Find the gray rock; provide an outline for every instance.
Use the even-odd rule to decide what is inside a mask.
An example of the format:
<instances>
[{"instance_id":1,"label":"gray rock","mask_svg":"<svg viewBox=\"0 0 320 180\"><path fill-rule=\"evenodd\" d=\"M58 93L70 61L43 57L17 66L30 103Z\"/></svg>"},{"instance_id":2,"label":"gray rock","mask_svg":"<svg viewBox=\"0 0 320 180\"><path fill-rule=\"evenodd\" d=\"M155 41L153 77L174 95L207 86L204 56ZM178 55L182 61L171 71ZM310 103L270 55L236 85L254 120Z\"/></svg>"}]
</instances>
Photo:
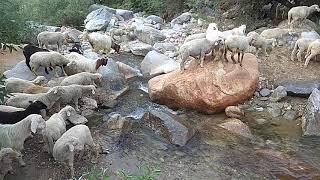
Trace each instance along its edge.
<instances>
[{"instance_id":1,"label":"gray rock","mask_svg":"<svg viewBox=\"0 0 320 180\"><path fill-rule=\"evenodd\" d=\"M264 89L260 90L260 94L262 97L266 97L270 95L271 93L272 92L268 89L266 88L262 88Z\"/></svg>"},{"instance_id":2,"label":"gray rock","mask_svg":"<svg viewBox=\"0 0 320 180\"><path fill-rule=\"evenodd\" d=\"M116 62L118 65L120 72L124 75L125 79L127 79L138 76L143 76L139 69L135 68L132 67L124 63L120 62Z\"/></svg>"},{"instance_id":3,"label":"gray rock","mask_svg":"<svg viewBox=\"0 0 320 180\"><path fill-rule=\"evenodd\" d=\"M314 135L316 136L320 136L320 111L319 113L320 105L320 92L318 89L314 89L310 96L308 100L308 102L302 117L302 127L303 135L306 136L310 136Z\"/></svg>"},{"instance_id":4,"label":"gray rock","mask_svg":"<svg viewBox=\"0 0 320 180\"><path fill-rule=\"evenodd\" d=\"M134 17L133 13L134 15L133 11L120 9L116 9L116 14L122 16L125 21L133 18Z\"/></svg>"},{"instance_id":5,"label":"gray rock","mask_svg":"<svg viewBox=\"0 0 320 180\"><path fill-rule=\"evenodd\" d=\"M144 59L141 63L141 69L143 74L148 75L155 75L163 73L168 73L173 71L179 68L180 66L180 64L172 59L164 55L153 50L154 51L151 51L146 55Z\"/></svg>"},{"instance_id":6,"label":"gray rock","mask_svg":"<svg viewBox=\"0 0 320 180\"><path fill-rule=\"evenodd\" d=\"M171 143L176 145L183 146L188 142L188 140L192 138L195 132L195 131L192 127L186 120L181 118L178 116L174 115L167 111L155 109L150 109L148 113L147 112L143 120L143 124L147 127L149 127L156 135L160 135L162 137L166 139Z\"/></svg>"},{"instance_id":7,"label":"gray rock","mask_svg":"<svg viewBox=\"0 0 320 180\"><path fill-rule=\"evenodd\" d=\"M244 115L244 111L239 108L240 107L234 106L229 106L225 109L225 113L227 117L231 118L235 118L239 119L243 117Z\"/></svg>"},{"instance_id":8,"label":"gray rock","mask_svg":"<svg viewBox=\"0 0 320 180\"><path fill-rule=\"evenodd\" d=\"M153 47L151 45L138 41L131 41L133 42L129 42L128 46L132 53L132 54L142 56L146 56L148 53L149 52L153 50Z\"/></svg>"},{"instance_id":9,"label":"gray rock","mask_svg":"<svg viewBox=\"0 0 320 180\"><path fill-rule=\"evenodd\" d=\"M156 42L160 42L165 40L166 38L166 36L160 31L152 27L148 26L144 26L140 29L136 29L134 32L137 38L141 41L145 43L149 44L153 46Z\"/></svg>"},{"instance_id":10,"label":"gray rock","mask_svg":"<svg viewBox=\"0 0 320 180\"><path fill-rule=\"evenodd\" d=\"M259 118L261 119L256 119L256 121L258 125L262 125L267 123L267 120L265 119Z\"/></svg>"},{"instance_id":11,"label":"gray rock","mask_svg":"<svg viewBox=\"0 0 320 180\"><path fill-rule=\"evenodd\" d=\"M164 22L162 18L158 16L152 15L149 16L145 19L149 22L150 21L152 25L154 21L154 24L163 24Z\"/></svg>"},{"instance_id":12,"label":"gray rock","mask_svg":"<svg viewBox=\"0 0 320 180\"><path fill-rule=\"evenodd\" d=\"M108 11L108 10L104 8L100 8L96 10L95 10L88 14L85 20L84 19L85 27L88 31L92 31L103 30L107 27L110 21L113 16L113 14Z\"/></svg>"},{"instance_id":13,"label":"gray rock","mask_svg":"<svg viewBox=\"0 0 320 180\"><path fill-rule=\"evenodd\" d=\"M229 118L231 119L227 119L225 123L219 124L219 126L231 132L242 136L251 139L255 138L254 137L251 132L248 126L240 120L239 119Z\"/></svg>"},{"instance_id":14,"label":"gray rock","mask_svg":"<svg viewBox=\"0 0 320 180\"><path fill-rule=\"evenodd\" d=\"M129 119L126 118L121 116L120 114L116 113L110 113L108 116L107 120L105 121L107 121L107 125L108 129L112 129L113 130L118 129L118 130L128 126L131 123Z\"/></svg>"},{"instance_id":15,"label":"gray rock","mask_svg":"<svg viewBox=\"0 0 320 180\"><path fill-rule=\"evenodd\" d=\"M286 90L288 95L290 96L303 97L309 97L309 96L315 88L319 89L320 87L320 81L316 80L314 81L284 81L277 84L280 86L286 87L285 88Z\"/></svg>"},{"instance_id":16,"label":"gray rock","mask_svg":"<svg viewBox=\"0 0 320 180\"><path fill-rule=\"evenodd\" d=\"M320 39L320 35L315 31L311 31L309 32L302 32L300 36L300 38L309 38L316 39Z\"/></svg>"},{"instance_id":17,"label":"gray rock","mask_svg":"<svg viewBox=\"0 0 320 180\"><path fill-rule=\"evenodd\" d=\"M269 113L273 118L278 117L282 115L282 106L280 104L274 103L272 103L268 105L267 110Z\"/></svg>"},{"instance_id":18,"label":"gray rock","mask_svg":"<svg viewBox=\"0 0 320 180\"><path fill-rule=\"evenodd\" d=\"M292 110L288 110L288 112L287 110L283 116L284 119L292 121L296 119L297 119L298 115L298 113L296 111Z\"/></svg>"},{"instance_id":19,"label":"gray rock","mask_svg":"<svg viewBox=\"0 0 320 180\"><path fill-rule=\"evenodd\" d=\"M95 11L96 10L102 8L106 9L108 11L113 14L116 14L116 9L112 8L102 5L96 4L92 4L89 8L89 12Z\"/></svg>"},{"instance_id":20,"label":"gray rock","mask_svg":"<svg viewBox=\"0 0 320 180\"><path fill-rule=\"evenodd\" d=\"M171 21L171 24L172 28L175 24L179 24L181 25L190 21L192 16L191 17L191 13L187 12L185 13L184 13L179 16Z\"/></svg>"},{"instance_id":21,"label":"gray rock","mask_svg":"<svg viewBox=\"0 0 320 180\"><path fill-rule=\"evenodd\" d=\"M159 52L163 53L163 54L167 51L177 51L177 50L174 44L173 43L169 43L165 42L166 43L155 43L153 47L155 47L153 48Z\"/></svg>"},{"instance_id":22,"label":"gray rock","mask_svg":"<svg viewBox=\"0 0 320 180\"><path fill-rule=\"evenodd\" d=\"M274 91L271 96L270 100L274 102L277 102L281 100L287 96L287 92L285 87L281 86L278 86Z\"/></svg>"}]
</instances>

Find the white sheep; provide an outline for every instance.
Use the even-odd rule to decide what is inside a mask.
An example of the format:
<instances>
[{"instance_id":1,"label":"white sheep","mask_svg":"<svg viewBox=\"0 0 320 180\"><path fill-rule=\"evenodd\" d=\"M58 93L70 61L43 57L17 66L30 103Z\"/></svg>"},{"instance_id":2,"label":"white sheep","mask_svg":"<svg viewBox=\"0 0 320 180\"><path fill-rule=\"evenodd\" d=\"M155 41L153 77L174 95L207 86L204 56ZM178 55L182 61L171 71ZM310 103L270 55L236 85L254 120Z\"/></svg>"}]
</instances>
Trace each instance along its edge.
<instances>
[{"instance_id":1,"label":"white sheep","mask_svg":"<svg viewBox=\"0 0 320 180\"><path fill-rule=\"evenodd\" d=\"M98 73L80 72L82 73L75 74L67 77L59 84L62 86L67 86L72 84L85 85L95 85L97 87L96 83L99 84L101 84L102 80L102 75Z\"/></svg>"},{"instance_id":2,"label":"white sheep","mask_svg":"<svg viewBox=\"0 0 320 180\"><path fill-rule=\"evenodd\" d=\"M235 53L238 53L238 61L240 64L241 67L242 65L242 64L244 53L248 48L250 44L253 39L252 37L236 35L230 35L225 41L225 46L224 57L226 61L228 61L227 58L226 53L227 55L227 51L231 51L231 58L234 63L236 63L235 59L234 58ZM240 53L242 53L241 58L240 57Z\"/></svg>"},{"instance_id":3,"label":"white sheep","mask_svg":"<svg viewBox=\"0 0 320 180\"><path fill-rule=\"evenodd\" d=\"M84 31L81 38L83 38L83 40L88 40L91 45L93 49L94 52L99 53L100 50L104 53L108 54L111 50L112 42L112 37L105 34L101 34L97 32L88 33L87 29L86 31L85 29Z\"/></svg>"},{"instance_id":4,"label":"white sheep","mask_svg":"<svg viewBox=\"0 0 320 180\"><path fill-rule=\"evenodd\" d=\"M295 60L295 56L297 56L299 62L303 61L302 60L302 53L306 52L308 48L309 45L314 41L316 40L313 38L301 38L297 40L294 46L294 48L291 54L291 60L293 61Z\"/></svg>"},{"instance_id":5,"label":"white sheep","mask_svg":"<svg viewBox=\"0 0 320 180\"><path fill-rule=\"evenodd\" d=\"M0 106L0 111L3 112L10 112L23 111L26 109L23 108L19 108L11 106L1 105Z\"/></svg>"},{"instance_id":6,"label":"white sheep","mask_svg":"<svg viewBox=\"0 0 320 180\"><path fill-rule=\"evenodd\" d=\"M229 36L234 35L240 35L244 36L245 34L246 29L246 25L242 25L236 28L230 29L232 30L227 30L222 32L224 39L227 39Z\"/></svg>"},{"instance_id":7,"label":"white sheep","mask_svg":"<svg viewBox=\"0 0 320 180\"><path fill-rule=\"evenodd\" d=\"M44 120L41 115L35 114L31 114L24 119L17 123L13 124L0 124L0 140L1 138L0 145L0 149L6 147L11 148L20 152L24 149L24 140L31 136L31 133L42 132L40 131L44 130L46 125Z\"/></svg>"},{"instance_id":8,"label":"white sheep","mask_svg":"<svg viewBox=\"0 0 320 180\"><path fill-rule=\"evenodd\" d=\"M182 61L180 65L181 72L185 71L184 70L185 61L191 56L196 59L199 55L200 63L200 67L203 67L203 63L204 61L205 55L210 53L222 40L223 39L220 39L216 41L210 41L205 38L201 38L203 39L195 39L184 44L180 47L179 52Z\"/></svg>"},{"instance_id":9,"label":"white sheep","mask_svg":"<svg viewBox=\"0 0 320 180\"><path fill-rule=\"evenodd\" d=\"M73 122L73 121L81 116L77 114L76 110L72 107L68 105L62 109L57 113L53 114L46 122L46 126L43 136L44 134L44 139L47 145L49 154L52 154L54 143L57 140L62 136L62 134L66 132L66 126L69 120L72 124ZM83 117L81 117L85 119L85 123L89 121Z\"/></svg>"},{"instance_id":10,"label":"white sheep","mask_svg":"<svg viewBox=\"0 0 320 180\"><path fill-rule=\"evenodd\" d=\"M32 102L38 100L44 103L47 107L47 109L49 109L53 106L56 101L60 99L63 92L63 89L60 87L53 87L46 93L33 94L15 93L11 94L14 95L8 99L5 104L11 106L22 108L27 108L30 104Z\"/></svg>"},{"instance_id":11,"label":"white sheep","mask_svg":"<svg viewBox=\"0 0 320 180\"><path fill-rule=\"evenodd\" d=\"M40 48L44 48L42 47L45 46L45 48L49 49L49 45L57 45L57 47L58 51L62 51L62 46L65 41L65 37L63 33L59 32L51 32L45 31L38 34L37 38L39 45Z\"/></svg>"},{"instance_id":12,"label":"white sheep","mask_svg":"<svg viewBox=\"0 0 320 180\"><path fill-rule=\"evenodd\" d=\"M63 92L60 99L59 99L56 104L59 111L60 109L60 105L63 104L69 104L72 102L74 102L75 107L76 111L80 111L79 106L79 99L83 97L89 97L95 94L96 93L96 89L94 85L84 85L70 84L72 85L64 86L57 86L63 89Z\"/></svg>"},{"instance_id":13,"label":"white sheep","mask_svg":"<svg viewBox=\"0 0 320 180\"><path fill-rule=\"evenodd\" d=\"M22 158L22 154L20 152L16 151L11 148L3 148L1 149L0 150L0 180L3 180L5 176L8 172L13 172L13 167L12 167L14 159L15 160L17 160L19 162L20 166L25 166L25 163Z\"/></svg>"},{"instance_id":14,"label":"white sheep","mask_svg":"<svg viewBox=\"0 0 320 180\"><path fill-rule=\"evenodd\" d=\"M275 38L269 39L267 39L259 35L259 34L255 32L251 32L247 34L247 37L252 37L252 41L251 41L250 45L255 47L256 49L256 56L258 56L259 52L260 48L261 49L264 55L268 57L269 56L266 50L267 50L268 47L275 47L277 44L277 42Z\"/></svg>"},{"instance_id":15,"label":"white sheep","mask_svg":"<svg viewBox=\"0 0 320 180\"><path fill-rule=\"evenodd\" d=\"M33 85L28 87L23 91L23 93L30 94L34 94L45 93L49 91L50 89L50 87L39 86L37 85Z\"/></svg>"},{"instance_id":16,"label":"white sheep","mask_svg":"<svg viewBox=\"0 0 320 180\"><path fill-rule=\"evenodd\" d=\"M234 35L240 35L244 36L245 35L246 25L242 25L236 28L234 28L230 30L223 31L219 31L217 25L214 23L210 23L207 29L206 34L206 38L211 41L215 41L219 38L223 38L225 41L229 36Z\"/></svg>"},{"instance_id":17,"label":"white sheep","mask_svg":"<svg viewBox=\"0 0 320 180\"><path fill-rule=\"evenodd\" d=\"M63 68L65 66L70 62L69 60L59 53L57 52L35 52L30 58L30 64L31 70L37 77L36 71L37 71L39 67L54 67L59 66L61 69L64 76L66 76L65 72ZM56 77L58 77L57 70L56 72Z\"/></svg>"},{"instance_id":18,"label":"white sheep","mask_svg":"<svg viewBox=\"0 0 320 180\"><path fill-rule=\"evenodd\" d=\"M97 159L98 155L98 147L94 142L89 129L86 125L76 125L64 133L55 143L53 149L53 156L55 160L60 162L67 163L70 169L71 174L71 178L73 178L75 174L74 169L74 165L73 167L75 153L80 152L80 154L79 158L81 159L84 152L85 146L89 146L91 151L95 153Z\"/></svg>"},{"instance_id":19,"label":"white sheep","mask_svg":"<svg viewBox=\"0 0 320 180\"><path fill-rule=\"evenodd\" d=\"M315 4L316 5L309 6L311 7L305 6L299 6L291 8L288 13L288 23L291 29L293 28L293 24L296 22L300 22L298 23L300 24L311 14L315 12L320 12L320 10L319 6Z\"/></svg>"},{"instance_id":20,"label":"white sheep","mask_svg":"<svg viewBox=\"0 0 320 180\"><path fill-rule=\"evenodd\" d=\"M47 81L47 79L43 76L39 76L34 79L35 80L30 81L18 78L14 78L12 77L5 80L5 83L6 89L8 92L9 93L21 93L27 88L34 85L42 85L46 83Z\"/></svg>"},{"instance_id":21,"label":"white sheep","mask_svg":"<svg viewBox=\"0 0 320 180\"><path fill-rule=\"evenodd\" d=\"M320 39L318 39L309 44L307 52L305 57L306 59L304 66L306 68L310 60L316 56L320 54Z\"/></svg>"},{"instance_id":22,"label":"white sheep","mask_svg":"<svg viewBox=\"0 0 320 180\"><path fill-rule=\"evenodd\" d=\"M184 43L188 42L192 40L197 39L206 38L206 33L197 33L199 34L194 34L190 35L185 39Z\"/></svg>"}]
</instances>

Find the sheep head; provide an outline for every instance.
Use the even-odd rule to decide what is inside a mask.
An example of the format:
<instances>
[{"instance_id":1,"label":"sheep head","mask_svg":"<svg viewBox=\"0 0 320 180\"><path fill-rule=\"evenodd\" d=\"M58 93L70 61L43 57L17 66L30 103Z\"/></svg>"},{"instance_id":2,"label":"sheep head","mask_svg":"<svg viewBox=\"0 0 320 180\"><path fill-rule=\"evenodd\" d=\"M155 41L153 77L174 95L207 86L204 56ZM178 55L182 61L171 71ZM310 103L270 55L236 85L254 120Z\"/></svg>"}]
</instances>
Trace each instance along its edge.
<instances>
[{"instance_id":1,"label":"sheep head","mask_svg":"<svg viewBox=\"0 0 320 180\"><path fill-rule=\"evenodd\" d=\"M317 4L310 6L310 8L314 11L320 12L320 10L319 5L315 5Z\"/></svg>"},{"instance_id":2,"label":"sheep head","mask_svg":"<svg viewBox=\"0 0 320 180\"><path fill-rule=\"evenodd\" d=\"M243 34L244 36L246 29L246 25L241 25L239 28L239 29Z\"/></svg>"},{"instance_id":3,"label":"sheep head","mask_svg":"<svg viewBox=\"0 0 320 180\"><path fill-rule=\"evenodd\" d=\"M95 69L97 70L100 66L106 66L108 62L108 58L106 57L99 59L96 61L96 65Z\"/></svg>"},{"instance_id":4,"label":"sheep head","mask_svg":"<svg viewBox=\"0 0 320 180\"><path fill-rule=\"evenodd\" d=\"M38 76L33 80L34 84L38 85L42 85L46 83L47 83L47 79L43 76Z\"/></svg>"},{"instance_id":5,"label":"sheep head","mask_svg":"<svg viewBox=\"0 0 320 180\"><path fill-rule=\"evenodd\" d=\"M94 82L97 84L101 85L102 81L102 75L99 73L95 73L94 75L93 73Z\"/></svg>"},{"instance_id":6,"label":"sheep head","mask_svg":"<svg viewBox=\"0 0 320 180\"><path fill-rule=\"evenodd\" d=\"M218 30L218 27L216 23L211 23L208 25L208 29L213 30Z\"/></svg>"},{"instance_id":7,"label":"sheep head","mask_svg":"<svg viewBox=\"0 0 320 180\"><path fill-rule=\"evenodd\" d=\"M43 131L45 129L46 125L45 121L42 117L42 116L37 114L33 114L31 115L30 115L26 118L30 117L28 118L31 118L31 126L30 124L31 132L34 133L35 133L39 131Z\"/></svg>"},{"instance_id":8,"label":"sheep head","mask_svg":"<svg viewBox=\"0 0 320 180\"><path fill-rule=\"evenodd\" d=\"M113 49L119 54L120 50L120 45L116 44L117 43L112 42L111 47Z\"/></svg>"}]
</instances>

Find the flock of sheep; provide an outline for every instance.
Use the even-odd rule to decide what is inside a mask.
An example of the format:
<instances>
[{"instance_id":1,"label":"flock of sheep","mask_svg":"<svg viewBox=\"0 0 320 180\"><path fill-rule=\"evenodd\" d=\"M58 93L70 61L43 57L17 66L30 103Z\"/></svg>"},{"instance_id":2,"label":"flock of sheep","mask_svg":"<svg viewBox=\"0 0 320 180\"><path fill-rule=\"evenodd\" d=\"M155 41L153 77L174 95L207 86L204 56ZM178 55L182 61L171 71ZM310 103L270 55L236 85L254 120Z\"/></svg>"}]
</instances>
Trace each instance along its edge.
<instances>
[{"instance_id":1,"label":"flock of sheep","mask_svg":"<svg viewBox=\"0 0 320 180\"><path fill-rule=\"evenodd\" d=\"M6 100L6 105L0 106L0 140L0 180L9 172L13 171L11 162L16 159L24 167L21 152L24 147L24 141L34 133L41 133L49 153L53 156L56 161L66 162L70 169L72 178L75 174L73 166L74 154L80 151L81 156L88 145L97 157L99 150L99 145L94 143L89 128L84 124L88 120L79 114L79 100L84 97L92 97L95 93L102 80L102 76L98 71L101 66L107 65L109 59L104 57L92 62L82 55L81 46L76 43L71 49L69 54L60 54L67 38L88 40L94 52L107 54L113 49L119 54L120 46L114 42L112 36L96 32L89 33L85 29L83 33L73 29L61 28L61 32L39 32L37 39L40 47L32 45L26 45L23 49L27 65L36 77L33 81L28 81L17 78L7 78L5 84L8 91L13 95ZM181 73L185 68L185 63L190 56L199 59L202 68L205 56L211 53L214 60L218 53L227 61L227 52L231 51L231 61L237 63L233 55L238 54L238 62L242 67L243 56L249 46L255 46L257 56L260 49L267 56L267 48L274 47L277 43L276 39L268 37L267 33L261 33L251 32L246 35L246 24L231 30L219 31L216 23L210 23L205 33L194 34L186 38L184 43L179 50L181 61ZM296 42L291 58L293 61L296 54L301 62L303 52L307 51L305 67L314 56L320 53L320 40L303 37ZM306 19L309 14L320 10L317 4L309 7L303 6L293 8L288 12L289 25ZM38 76L39 67L44 67L47 74L49 70L55 70L55 78L49 81L43 76ZM48 117L46 112L51 109L55 109L54 114ZM76 125L69 129L65 129L68 123ZM67 36L70 31L76 32L76 36ZM60 67L63 76L59 77L57 67ZM57 52L49 49L53 46L57 46Z\"/></svg>"}]
</instances>

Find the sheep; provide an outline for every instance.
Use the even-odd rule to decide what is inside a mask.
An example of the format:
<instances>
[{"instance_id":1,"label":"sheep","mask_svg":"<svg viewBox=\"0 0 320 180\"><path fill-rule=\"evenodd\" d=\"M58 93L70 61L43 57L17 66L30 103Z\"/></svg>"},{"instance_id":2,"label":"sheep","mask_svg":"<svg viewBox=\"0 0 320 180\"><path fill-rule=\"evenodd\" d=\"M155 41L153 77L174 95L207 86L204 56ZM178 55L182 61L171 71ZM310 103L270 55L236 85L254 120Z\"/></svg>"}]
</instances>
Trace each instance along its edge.
<instances>
[{"instance_id":1,"label":"sheep","mask_svg":"<svg viewBox=\"0 0 320 180\"><path fill-rule=\"evenodd\" d=\"M46 126L43 136L44 134L44 139L47 145L49 154L52 154L54 143L56 141L62 136L62 134L66 132L66 126L68 122L67 121L73 122L72 121L72 119L79 118L79 116L74 108L68 105L62 109L57 113L53 114L46 122ZM85 122L89 121L87 120L87 118Z\"/></svg>"},{"instance_id":2,"label":"sheep","mask_svg":"<svg viewBox=\"0 0 320 180\"><path fill-rule=\"evenodd\" d=\"M27 44L27 45L23 47L23 53L25 57L26 61L25 61L27 66L28 66L31 71L30 63L29 65L30 62L30 59L31 55L37 52L41 52L41 51L45 52L49 52L49 50L41 48L38 47L30 44ZM47 68L45 68L45 72L48 74L49 74Z\"/></svg>"},{"instance_id":3,"label":"sheep","mask_svg":"<svg viewBox=\"0 0 320 180\"><path fill-rule=\"evenodd\" d=\"M10 112L23 111L26 109L22 108L17 108L12 106L0 105L0 111L5 112Z\"/></svg>"},{"instance_id":4,"label":"sheep","mask_svg":"<svg viewBox=\"0 0 320 180\"><path fill-rule=\"evenodd\" d=\"M31 71L37 76L36 72L40 66L47 67L53 67L60 66L61 69L65 77L66 75L63 68L65 66L69 63L69 60L59 53L57 52L36 52L30 57L30 61ZM55 76L58 77L57 70Z\"/></svg>"},{"instance_id":5,"label":"sheep","mask_svg":"<svg viewBox=\"0 0 320 180\"><path fill-rule=\"evenodd\" d=\"M294 46L294 48L291 54L291 60L293 61L295 60L295 56L297 56L299 62L303 61L302 60L302 53L303 53L307 50L309 45L314 41L316 40L313 38L301 38L297 40Z\"/></svg>"},{"instance_id":6,"label":"sheep","mask_svg":"<svg viewBox=\"0 0 320 180\"><path fill-rule=\"evenodd\" d=\"M184 70L185 61L187 60L189 56L191 56L195 58L198 56L200 56L200 67L203 67L203 62L206 54L208 54L223 40L211 41L207 40L206 38L201 38L203 39L195 39L184 44L180 47L179 52L182 61L180 65L181 72L185 71Z\"/></svg>"},{"instance_id":7,"label":"sheep","mask_svg":"<svg viewBox=\"0 0 320 180\"><path fill-rule=\"evenodd\" d=\"M47 107L45 104L40 101L36 101L32 103L25 109L26 110L20 111L10 112L0 111L0 115L1 119L0 120L0 124L14 124L20 121L25 118L29 115L32 114L38 114L42 113L39 111L43 109L45 110Z\"/></svg>"},{"instance_id":8,"label":"sheep","mask_svg":"<svg viewBox=\"0 0 320 180\"><path fill-rule=\"evenodd\" d=\"M119 53L120 47L120 46L112 42L112 37L105 34L101 34L97 32L93 32L89 34L87 30L86 29L83 33L81 38L84 40L88 40L93 49L93 51L98 53L101 50L103 53L108 54L111 50L112 47L117 53Z\"/></svg>"},{"instance_id":9,"label":"sheep","mask_svg":"<svg viewBox=\"0 0 320 180\"><path fill-rule=\"evenodd\" d=\"M277 43L275 38L270 39L266 39L266 38L260 36L258 33L254 32L251 32L246 36L251 37L252 37L252 41L251 41L250 45L255 47L256 49L256 54L254 55L258 56L259 50L260 47L265 56L269 56L266 50L270 46L275 47Z\"/></svg>"},{"instance_id":10,"label":"sheep","mask_svg":"<svg viewBox=\"0 0 320 180\"><path fill-rule=\"evenodd\" d=\"M197 34L193 34L187 37L184 42L185 43L195 39L199 39L204 38L206 37L206 33L199 33Z\"/></svg>"},{"instance_id":11,"label":"sheep","mask_svg":"<svg viewBox=\"0 0 320 180\"><path fill-rule=\"evenodd\" d=\"M106 66L108 61L108 58L102 58L98 59L94 62L90 60L89 60L82 56L83 57L77 58L76 58L69 63L67 65L65 68L66 73L69 75L73 75L78 73L83 72L97 73L99 68L102 66ZM68 55L72 55L72 52L71 54Z\"/></svg>"},{"instance_id":12,"label":"sheep","mask_svg":"<svg viewBox=\"0 0 320 180\"><path fill-rule=\"evenodd\" d=\"M293 23L295 22L299 22L300 25L310 14L311 14L315 12L320 12L320 10L319 6L315 4L316 5L309 6L311 7L305 6L299 6L291 8L288 13L288 24L290 27L291 30L293 27Z\"/></svg>"},{"instance_id":13,"label":"sheep","mask_svg":"<svg viewBox=\"0 0 320 180\"><path fill-rule=\"evenodd\" d=\"M59 84L62 86L67 86L72 84L85 85L95 85L97 87L96 83L99 84L101 84L102 80L102 75L98 73L80 72L82 73L75 74L67 77Z\"/></svg>"},{"instance_id":14,"label":"sheep","mask_svg":"<svg viewBox=\"0 0 320 180\"><path fill-rule=\"evenodd\" d=\"M246 29L246 25L242 25L236 28L230 29L232 30L227 30L222 32L224 39L227 39L229 36L234 35L239 35L244 36L245 34Z\"/></svg>"},{"instance_id":15,"label":"sheep","mask_svg":"<svg viewBox=\"0 0 320 180\"><path fill-rule=\"evenodd\" d=\"M225 41L224 59L228 62L227 55L226 57L227 51L232 51L231 58L234 63L236 63L234 56L235 53L238 53L238 61L240 64L241 67L242 65L242 64L244 53L248 48L250 44L253 39L251 36L249 36L231 35ZM240 52L242 53L241 58L240 57Z\"/></svg>"},{"instance_id":16,"label":"sheep","mask_svg":"<svg viewBox=\"0 0 320 180\"><path fill-rule=\"evenodd\" d=\"M57 47L58 51L62 51L62 46L66 40L65 39L65 35L63 33L59 32L51 32L46 31L39 33L37 37L38 43L40 48L43 48L44 45L47 48L45 49L49 49L49 45L57 45Z\"/></svg>"},{"instance_id":17,"label":"sheep","mask_svg":"<svg viewBox=\"0 0 320 180\"><path fill-rule=\"evenodd\" d=\"M46 125L44 120L41 115L35 114L31 114L19 122L18 122L14 124L0 124L0 149L5 147L14 149L15 150L21 152L24 148L24 140L31 136L31 133L42 132L40 131L44 130Z\"/></svg>"},{"instance_id":18,"label":"sheep","mask_svg":"<svg viewBox=\"0 0 320 180\"><path fill-rule=\"evenodd\" d=\"M14 78L12 77L5 80L5 86L8 93L21 93L27 88L31 86L38 85L42 85L46 83L47 81L47 79L43 76L37 76L34 80L30 81L18 78Z\"/></svg>"},{"instance_id":19,"label":"sheep","mask_svg":"<svg viewBox=\"0 0 320 180\"><path fill-rule=\"evenodd\" d=\"M306 58L304 66L306 68L310 60L315 57L315 56L320 54L320 39L318 39L309 44L307 52L305 58Z\"/></svg>"},{"instance_id":20,"label":"sheep","mask_svg":"<svg viewBox=\"0 0 320 180\"><path fill-rule=\"evenodd\" d=\"M31 94L17 93L13 93L13 96L8 99L5 104L11 106L22 108L27 108L31 102L38 100L42 102L46 105L48 109L52 108L52 107L56 101L60 99L63 92L63 90L62 88L58 86L59 87L54 87L50 89L47 93Z\"/></svg>"},{"instance_id":21,"label":"sheep","mask_svg":"<svg viewBox=\"0 0 320 180\"><path fill-rule=\"evenodd\" d=\"M76 29L68 27L68 28L64 26L62 26L60 32L64 34L65 37L67 42L73 42L75 43L80 42L79 36L83 33L82 32Z\"/></svg>"},{"instance_id":22,"label":"sheep","mask_svg":"<svg viewBox=\"0 0 320 180\"><path fill-rule=\"evenodd\" d=\"M73 85L64 86L60 86L63 90L64 93L61 95L61 99L58 101L56 103L58 110L60 110L60 105L63 104L70 104L73 100L75 107L76 111L80 111L79 106L79 99L82 97L86 97L91 96L95 94L96 90L95 86L91 85L83 85L71 84Z\"/></svg>"},{"instance_id":23,"label":"sheep","mask_svg":"<svg viewBox=\"0 0 320 180\"><path fill-rule=\"evenodd\" d=\"M79 43L74 43L74 44L70 50L69 49L70 54L71 52L75 52L79 54L83 54L83 49L82 51L81 44Z\"/></svg>"},{"instance_id":24,"label":"sheep","mask_svg":"<svg viewBox=\"0 0 320 180\"><path fill-rule=\"evenodd\" d=\"M73 162L74 164L74 156L77 150L80 154L79 158L81 159L84 152L84 149L86 145L92 148L89 149L94 152L97 159L98 157L98 151L97 146L94 142L89 129L86 125L76 125L64 133L55 143L53 149L53 156L55 160L60 162L67 163L70 169L71 178L73 178L75 174L74 169Z\"/></svg>"},{"instance_id":25,"label":"sheep","mask_svg":"<svg viewBox=\"0 0 320 180\"><path fill-rule=\"evenodd\" d=\"M48 82L48 86L51 87L59 86L59 84L68 76L63 76L65 77L53 78Z\"/></svg>"},{"instance_id":26,"label":"sheep","mask_svg":"<svg viewBox=\"0 0 320 180\"><path fill-rule=\"evenodd\" d=\"M0 151L0 180L3 180L6 174L10 172L13 172L13 169L12 164L14 160L16 160L18 161L20 166L24 166L26 165L22 158L22 154L21 153L16 151L11 148L2 148Z\"/></svg>"},{"instance_id":27,"label":"sheep","mask_svg":"<svg viewBox=\"0 0 320 180\"><path fill-rule=\"evenodd\" d=\"M234 35L240 35L244 36L245 35L246 25L242 25L236 28L234 28L230 30L223 31L219 31L217 25L214 23L210 23L207 29L206 34L206 38L211 41L214 41L218 39L219 38L223 38L225 41L229 36Z\"/></svg>"},{"instance_id":28,"label":"sheep","mask_svg":"<svg viewBox=\"0 0 320 180\"><path fill-rule=\"evenodd\" d=\"M50 87L46 87L35 85L34 85L27 87L23 92L23 93L30 94L34 94L45 93L49 91L50 89Z\"/></svg>"}]
</instances>

